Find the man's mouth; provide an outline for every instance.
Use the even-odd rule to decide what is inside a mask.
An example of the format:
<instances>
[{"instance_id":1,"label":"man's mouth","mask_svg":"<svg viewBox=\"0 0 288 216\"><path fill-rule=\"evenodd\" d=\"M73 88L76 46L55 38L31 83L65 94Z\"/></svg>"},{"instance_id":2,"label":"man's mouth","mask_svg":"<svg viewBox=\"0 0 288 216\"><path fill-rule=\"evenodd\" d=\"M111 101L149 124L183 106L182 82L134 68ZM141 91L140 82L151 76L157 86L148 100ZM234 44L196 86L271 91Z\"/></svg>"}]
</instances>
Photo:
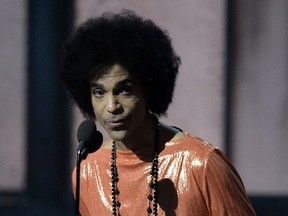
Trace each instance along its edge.
<instances>
[{"instance_id":1,"label":"man's mouth","mask_svg":"<svg viewBox=\"0 0 288 216\"><path fill-rule=\"evenodd\" d=\"M122 127L125 123L126 119L124 118L113 118L106 120L106 124L109 128L114 129L116 129Z\"/></svg>"}]
</instances>

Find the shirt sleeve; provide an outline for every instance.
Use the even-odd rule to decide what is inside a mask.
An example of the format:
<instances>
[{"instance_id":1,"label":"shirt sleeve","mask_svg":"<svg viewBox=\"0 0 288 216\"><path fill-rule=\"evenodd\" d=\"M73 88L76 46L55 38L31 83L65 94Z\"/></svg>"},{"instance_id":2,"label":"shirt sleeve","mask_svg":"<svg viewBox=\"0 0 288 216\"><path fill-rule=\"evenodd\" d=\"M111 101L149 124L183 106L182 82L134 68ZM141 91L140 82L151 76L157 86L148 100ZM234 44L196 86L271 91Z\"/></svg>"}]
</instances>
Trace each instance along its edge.
<instances>
[{"instance_id":1,"label":"shirt sleeve","mask_svg":"<svg viewBox=\"0 0 288 216\"><path fill-rule=\"evenodd\" d=\"M218 149L213 149L210 153L204 171L204 182L203 187L205 201L209 212L209 216L252 216L256 215L250 202L248 198L242 181L238 173L226 156Z\"/></svg>"}]
</instances>

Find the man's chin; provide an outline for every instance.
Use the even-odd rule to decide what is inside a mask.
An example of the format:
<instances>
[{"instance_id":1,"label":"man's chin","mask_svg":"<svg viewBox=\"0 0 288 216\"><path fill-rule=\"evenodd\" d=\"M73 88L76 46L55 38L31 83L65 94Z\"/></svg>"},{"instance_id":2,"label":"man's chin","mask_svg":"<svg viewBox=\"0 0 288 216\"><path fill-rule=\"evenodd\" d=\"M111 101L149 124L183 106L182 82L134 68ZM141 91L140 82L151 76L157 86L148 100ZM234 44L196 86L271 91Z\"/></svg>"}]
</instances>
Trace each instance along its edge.
<instances>
[{"instance_id":1,"label":"man's chin","mask_svg":"<svg viewBox=\"0 0 288 216\"><path fill-rule=\"evenodd\" d=\"M127 131L120 130L118 131L109 131L108 134L111 139L115 141L122 141L126 139L127 135Z\"/></svg>"}]
</instances>

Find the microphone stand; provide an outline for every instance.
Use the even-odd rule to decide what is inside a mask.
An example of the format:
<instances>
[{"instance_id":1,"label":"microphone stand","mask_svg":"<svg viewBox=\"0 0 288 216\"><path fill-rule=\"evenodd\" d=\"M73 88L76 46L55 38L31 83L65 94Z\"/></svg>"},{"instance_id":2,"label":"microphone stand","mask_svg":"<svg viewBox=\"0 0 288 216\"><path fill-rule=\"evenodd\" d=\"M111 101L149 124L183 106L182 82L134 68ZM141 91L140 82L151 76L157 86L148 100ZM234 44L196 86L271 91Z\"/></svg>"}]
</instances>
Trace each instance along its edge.
<instances>
[{"instance_id":1,"label":"microphone stand","mask_svg":"<svg viewBox=\"0 0 288 216\"><path fill-rule=\"evenodd\" d=\"M81 215L79 211L80 187L80 168L81 162L83 159L85 160L88 154L95 151L99 149L103 140L103 138L102 134L98 131L97 131L95 123L93 120L84 120L80 125L77 132L77 136L79 143L77 150L76 174L76 179L75 210L75 216L79 216Z\"/></svg>"},{"instance_id":2,"label":"microphone stand","mask_svg":"<svg viewBox=\"0 0 288 216\"><path fill-rule=\"evenodd\" d=\"M79 216L80 215L79 210L79 203L80 187L80 166L82 158L81 155L82 157L81 151L79 148L77 151L77 155L76 172L76 190L75 207L75 216Z\"/></svg>"}]
</instances>

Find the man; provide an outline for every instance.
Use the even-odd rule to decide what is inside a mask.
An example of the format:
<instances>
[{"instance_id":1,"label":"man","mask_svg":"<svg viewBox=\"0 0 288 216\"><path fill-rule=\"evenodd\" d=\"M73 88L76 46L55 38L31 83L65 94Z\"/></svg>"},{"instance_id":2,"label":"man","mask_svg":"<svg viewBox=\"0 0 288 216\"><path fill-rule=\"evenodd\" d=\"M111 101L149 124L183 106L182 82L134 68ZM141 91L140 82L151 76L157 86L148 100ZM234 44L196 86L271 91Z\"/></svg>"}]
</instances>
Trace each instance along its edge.
<instances>
[{"instance_id":1,"label":"man","mask_svg":"<svg viewBox=\"0 0 288 216\"><path fill-rule=\"evenodd\" d=\"M175 53L167 32L158 27L150 20L145 20L130 11L123 11L118 14L106 13L99 17L85 21L69 38L63 52L63 70L61 75L63 82L85 117L97 120L108 134L111 140L104 143L99 150L88 155L87 159L82 162L81 175L80 211L82 216L107 215L150 215L217 216L232 215L243 216L256 215L246 195L243 184L237 172L221 151L201 139L178 128L169 126L159 121L159 117L165 115L168 107L172 100L175 83L180 63L180 59ZM75 188L75 171L73 177L73 184Z\"/></svg>"}]
</instances>

